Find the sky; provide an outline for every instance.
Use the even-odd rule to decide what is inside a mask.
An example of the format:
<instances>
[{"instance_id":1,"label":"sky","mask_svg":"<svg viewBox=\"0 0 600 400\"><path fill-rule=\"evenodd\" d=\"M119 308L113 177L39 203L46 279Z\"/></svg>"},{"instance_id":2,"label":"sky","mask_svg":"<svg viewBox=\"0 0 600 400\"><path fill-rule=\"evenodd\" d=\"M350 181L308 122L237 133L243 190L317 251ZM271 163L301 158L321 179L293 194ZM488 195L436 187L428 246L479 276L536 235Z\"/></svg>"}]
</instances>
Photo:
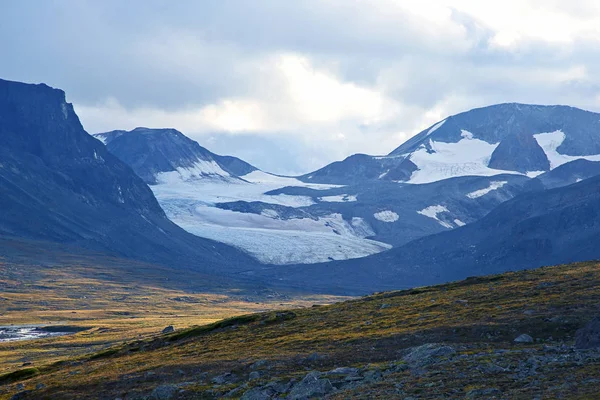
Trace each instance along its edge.
<instances>
[{"instance_id":1,"label":"sky","mask_svg":"<svg viewBox=\"0 0 600 400\"><path fill-rule=\"evenodd\" d=\"M0 2L0 78L48 85L64 89L88 133L139 127L174 127L216 153L238 156L264 170L282 174L304 174L355 153L386 154L412 136L445 117L477 107L506 102L565 104L600 112L600 2L592 0L294 0L99 0L21 0Z\"/></svg>"}]
</instances>

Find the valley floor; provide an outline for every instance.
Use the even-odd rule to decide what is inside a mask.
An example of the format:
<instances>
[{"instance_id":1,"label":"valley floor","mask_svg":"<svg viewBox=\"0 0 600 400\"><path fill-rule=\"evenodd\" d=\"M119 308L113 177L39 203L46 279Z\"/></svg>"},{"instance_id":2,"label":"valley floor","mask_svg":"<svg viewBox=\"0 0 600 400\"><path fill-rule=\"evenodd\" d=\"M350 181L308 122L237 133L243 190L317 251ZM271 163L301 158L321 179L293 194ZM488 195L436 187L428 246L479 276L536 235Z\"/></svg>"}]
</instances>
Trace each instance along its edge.
<instances>
[{"instance_id":1,"label":"valley floor","mask_svg":"<svg viewBox=\"0 0 600 400\"><path fill-rule=\"evenodd\" d=\"M302 302L286 311L272 311L239 316L208 325L181 329L165 334L158 333L158 329L171 322L177 328L204 322L201 313L191 315L192 306L164 309L151 318L139 320L139 337L117 333L131 323L121 316L95 322L85 319L80 322L93 325L92 329L72 336L2 346L3 363L12 374L0 376L1 398L9 399L18 392L20 399L116 399L190 399L223 397L249 399L353 398L456 399L593 399L600 390L600 350L574 347L575 332L597 315L600 301L600 269L598 264L590 262L470 279L438 286L383 293L329 305L302 308ZM105 326L123 339L104 340L105 348L89 346ZM124 304L122 311L129 310L136 318L145 311L143 307ZM167 302L154 298L145 304L150 312L152 303L159 311ZM63 346L71 348L82 347L62 357L57 349ZM240 304L224 304L221 310L224 314ZM16 361L22 362L34 359L34 364L16 368ZM52 348L54 353L42 356L35 354ZM238 313L249 312L250 305Z\"/></svg>"}]
</instances>

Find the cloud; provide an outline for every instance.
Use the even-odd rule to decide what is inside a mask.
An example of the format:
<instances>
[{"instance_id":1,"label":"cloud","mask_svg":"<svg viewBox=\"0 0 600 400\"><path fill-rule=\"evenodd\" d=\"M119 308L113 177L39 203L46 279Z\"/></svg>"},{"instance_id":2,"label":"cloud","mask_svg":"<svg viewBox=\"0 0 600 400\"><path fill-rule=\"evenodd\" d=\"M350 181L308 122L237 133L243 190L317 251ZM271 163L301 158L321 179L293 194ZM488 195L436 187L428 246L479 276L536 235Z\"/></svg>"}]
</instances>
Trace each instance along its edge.
<instances>
[{"instance_id":1,"label":"cloud","mask_svg":"<svg viewBox=\"0 0 600 400\"><path fill-rule=\"evenodd\" d=\"M600 111L600 5L594 1L529 0L494 2L471 0L355 0L298 0L290 3L277 0L219 0L166 2L162 0L79 2L21 0L17 3L0 5L0 45L3 49L0 77L31 82L43 82L65 89L89 132L145 126L175 127L208 146L213 145L225 153L242 155L277 172L306 172L356 152L385 154L422 129L451 114L475 107L507 101L570 105ZM254 152L247 148L259 146L269 150Z\"/></svg>"}]
</instances>

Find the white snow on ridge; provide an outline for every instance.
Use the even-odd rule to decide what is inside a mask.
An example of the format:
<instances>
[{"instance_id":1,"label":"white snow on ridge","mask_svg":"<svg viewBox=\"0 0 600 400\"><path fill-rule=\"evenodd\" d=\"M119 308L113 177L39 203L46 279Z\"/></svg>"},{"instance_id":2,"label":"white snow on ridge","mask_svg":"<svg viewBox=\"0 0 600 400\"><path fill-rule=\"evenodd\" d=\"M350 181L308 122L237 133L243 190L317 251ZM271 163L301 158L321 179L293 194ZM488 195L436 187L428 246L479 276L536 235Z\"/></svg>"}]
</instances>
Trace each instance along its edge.
<instances>
[{"instance_id":1,"label":"white snow on ridge","mask_svg":"<svg viewBox=\"0 0 600 400\"><path fill-rule=\"evenodd\" d=\"M547 171L528 171L527 173L526 171L526 176L530 178L534 178L546 172Z\"/></svg>"},{"instance_id":2,"label":"white snow on ridge","mask_svg":"<svg viewBox=\"0 0 600 400\"><path fill-rule=\"evenodd\" d=\"M501 188L509 182L506 181L492 181L488 187L483 189L477 190L473 192L467 194L466 197L473 199L479 198L493 191Z\"/></svg>"},{"instance_id":3,"label":"white snow on ridge","mask_svg":"<svg viewBox=\"0 0 600 400\"><path fill-rule=\"evenodd\" d=\"M459 219L454 219L454 223L458 226L461 227L466 225L466 223L465 223Z\"/></svg>"},{"instance_id":4,"label":"white snow on ridge","mask_svg":"<svg viewBox=\"0 0 600 400\"><path fill-rule=\"evenodd\" d=\"M479 176L492 176L500 174L521 174L517 172L492 169L487 166L492 154L499 144L490 144L482 140L476 139L470 132L462 131L463 139L456 143L436 142L430 139L431 153L423 146L410 155L410 159L419 169L412 174L408 183L419 184L429 183L454 177L474 175Z\"/></svg>"},{"instance_id":5,"label":"white snow on ridge","mask_svg":"<svg viewBox=\"0 0 600 400\"><path fill-rule=\"evenodd\" d=\"M107 144L107 139L105 135L90 135L95 138L101 142L105 145Z\"/></svg>"},{"instance_id":6,"label":"white snow on ridge","mask_svg":"<svg viewBox=\"0 0 600 400\"><path fill-rule=\"evenodd\" d=\"M431 128L429 130L426 135L427 136L431 135L433 133L441 127L446 121L447 120L442 120L442 121L436 124Z\"/></svg>"},{"instance_id":7,"label":"white snow on ridge","mask_svg":"<svg viewBox=\"0 0 600 400\"><path fill-rule=\"evenodd\" d=\"M343 185L322 184L308 183L303 182L295 178L275 175L258 170L257 170L245 175L239 177L249 182L272 187L271 190L288 186L297 187L303 187L318 190L327 190L329 189L343 187Z\"/></svg>"},{"instance_id":8,"label":"white snow on ridge","mask_svg":"<svg viewBox=\"0 0 600 400\"><path fill-rule=\"evenodd\" d=\"M552 132L536 134L534 137L540 146L544 151L550 163L550 168L551 170L566 163L579 159L585 159L591 161L600 161L600 155L574 156L565 155L558 153L557 148L564 142L566 135L560 130Z\"/></svg>"},{"instance_id":9,"label":"white snow on ridge","mask_svg":"<svg viewBox=\"0 0 600 400\"><path fill-rule=\"evenodd\" d=\"M430 206L424 209L417 212L417 213L433 219L437 221L441 225L446 228L453 229L454 227L450 224L446 222L439 219L438 214L450 211L444 206L440 205L436 205L434 206Z\"/></svg>"},{"instance_id":10,"label":"white snow on ridge","mask_svg":"<svg viewBox=\"0 0 600 400\"><path fill-rule=\"evenodd\" d=\"M395 222L399 219L399 215L398 214L394 212L389 210L384 210L386 211L381 211L374 214L374 218L380 221L390 223Z\"/></svg>"},{"instance_id":11,"label":"white snow on ridge","mask_svg":"<svg viewBox=\"0 0 600 400\"><path fill-rule=\"evenodd\" d=\"M237 180L225 171L213 160L199 160L190 167L180 167L176 169L176 171L163 172L156 174L156 179L159 184L176 184L182 181L185 182L203 179L214 179Z\"/></svg>"},{"instance_id":12,"label":"white snow on ridge","mask_svg":"<svg viewBox=\"0 0 600 400\"><path fill-rule=\"evenodd\" d=\"M319 200L323 202L355 202L357 201L357 197L356 195L352 195L342 194L343 195L329 196L319 197Z\"/></svg>"}]
</instances>

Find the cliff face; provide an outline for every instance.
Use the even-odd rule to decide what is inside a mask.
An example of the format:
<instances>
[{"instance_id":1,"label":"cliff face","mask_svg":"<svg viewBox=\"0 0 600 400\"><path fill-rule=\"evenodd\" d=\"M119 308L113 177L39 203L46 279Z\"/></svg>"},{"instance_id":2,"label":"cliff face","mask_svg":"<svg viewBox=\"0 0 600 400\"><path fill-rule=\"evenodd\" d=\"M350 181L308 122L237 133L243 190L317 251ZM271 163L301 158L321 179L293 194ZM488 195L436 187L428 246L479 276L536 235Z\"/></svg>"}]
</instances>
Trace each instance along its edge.
<instances>
[{"instance_id":1,"label":"cliff face","mask_svg":"<svg viewBox=\"0 0 600 400\"><path fill-rule=\"evenodd\" d=\"M250 261L235 249L190 235L169 221L148 187L127 165L108 152L104 145L85 132L71 104L65 102L65 92L42 85L33 85L0 80L0 210L0 235L72 243L88 248L96 249L148 261L175 264L196 268L225 270Z\"/></svg>"}]
</instances>

